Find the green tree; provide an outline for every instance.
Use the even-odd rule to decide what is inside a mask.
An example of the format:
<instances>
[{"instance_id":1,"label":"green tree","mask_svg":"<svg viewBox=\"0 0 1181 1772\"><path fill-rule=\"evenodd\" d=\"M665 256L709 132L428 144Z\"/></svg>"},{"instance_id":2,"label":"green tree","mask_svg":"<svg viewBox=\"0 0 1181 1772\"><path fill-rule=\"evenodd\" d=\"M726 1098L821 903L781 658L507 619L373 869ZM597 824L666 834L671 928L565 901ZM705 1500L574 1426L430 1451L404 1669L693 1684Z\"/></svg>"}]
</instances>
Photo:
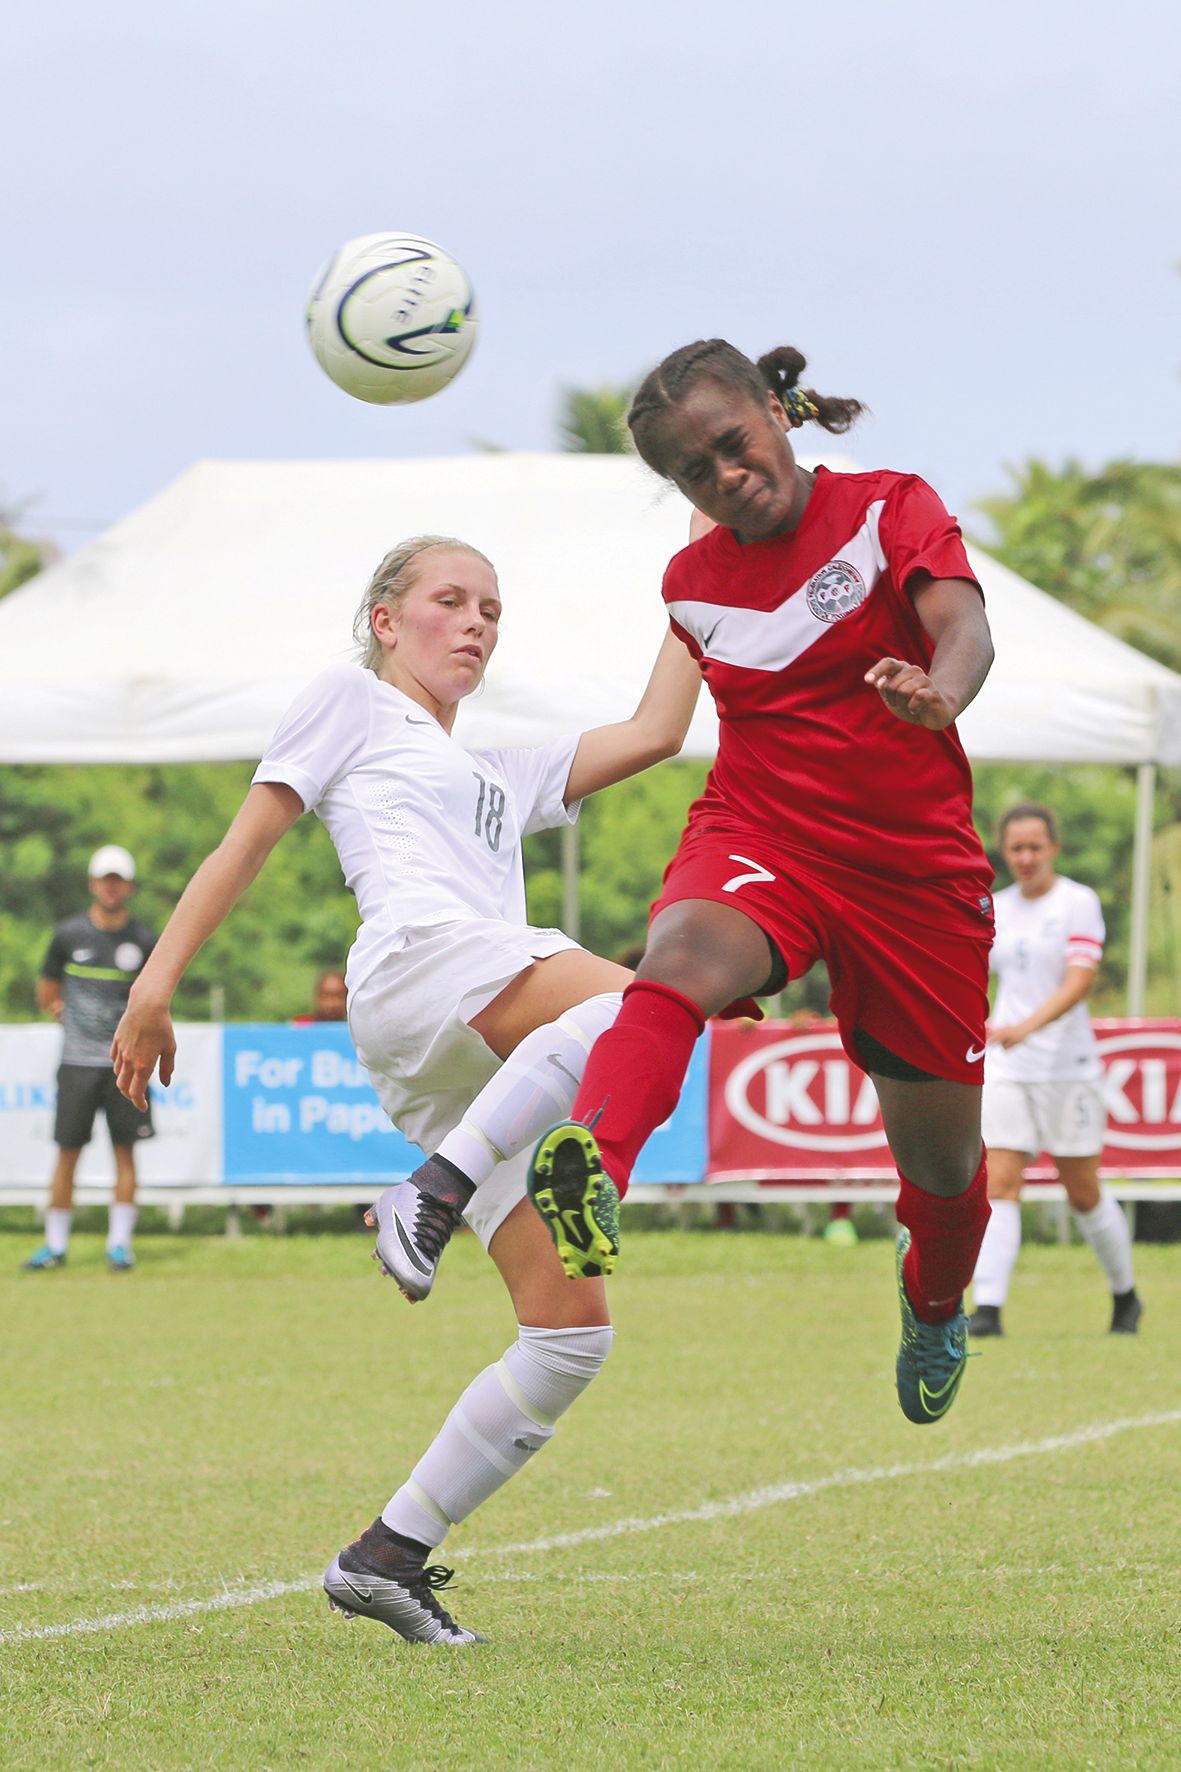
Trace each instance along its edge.
<instances>
[{"instance_id":1,"label":"green tree","mask_svg":"<svg viewBox=\"0 0 1181 1772\"><path fill-rule=\"evenodd\" d=\"M632 389L615 384L603 384L594 388L567 387L562 390L558 418L560 446L563 451L596 454L631 453L633 448L626 420L632 397Z\"/></svg>"},{"instance_id":2,"label":"green tree","mask_svg":"<svg viewBox=\"0 0 1181 1772\"><path fill-rule=\"evenodd\" d=\"M979 501L979 508L991 519L998 540L986 544L1001 561L1102 628L1173 669L1181 671L1181 465L1119 460L1092 473L1071 459L1058 471L1033 459L1011 474L1011 493ZM1121 1008L1128 946L1127 912L1131 883L1132 773L1075 769L1051 771L978 770L978 814L988 829L1005 806L1020 798L1042 798L1062 812L1065 840L1062 867L1096 887L1104 904L1110 939L1099 988L1102 1007ZM1181 960L1175 908L1181 901L1181 770L1167 768L1159 777L1152 861L1148 1004L1150 1012L1172 1013L1181 994Z\"/></svg>"},{"instance_id":3,"label":"green tree","mask_svg":"<svg viewBox=\"0 0 1181 1772\"><path fill-rule=\"evenodd\" d=\"M610 957L644 939L648 908L658 891L663 871L676 846L690 802L701 792L707 768L704 762L675 759L591 797L581 816L581 940L592 950ZM559 831L546 831L526 840L525 851L529 919L540 926L560 925L562 918L562 881Z\"/></svg>"},{"instance_id":4,"label":"green tree","mask_svg":"<svg viewBox=\"0 0 1181 1772\"><path fill-rule=\"evenodd\" d=\"M1098 625L1175 670L1181 670L1181 465L1114 461L1092 474L1073 459L1058 471L1035 459L1012 471L1013 491L979 501L978 508L991 520L999 540L985 545L1005 564Z\"/></svg>"},{"instance_id":5,"label":"green tree","mask_svg":"<svg viewBox=\"0 0 1181 1772\"><path fill-rule=\"evenodd\" d=\"M49 562L44 546L21 533L18 527L20 519L19 512L0 506L0 600L35 576Z\"/></svg>"},{"instance_id":6,"label":"green tree","mask_svg":"<svg viewBox=\"0 0 1181 1772\"><path fill-rule=\"evenodd\" d=\"M161 929L191 873L219 841L246 791L253 770L249 763L178 766L30 766L0 770L0 1020L34 1018L33 986L54 922L87 907L86 861L98 845L116 840L137 857L142 878L132 907L151 927ZM343 887L335 852L317 819L299 819L267 863L262 876L197 956L178 993L176 1008L181 1019L204 1019L222 999L231 1019L281 1020L308 1009L317 969L342 964L356 929L355 903Z\"/></svg>"}]
</instances>

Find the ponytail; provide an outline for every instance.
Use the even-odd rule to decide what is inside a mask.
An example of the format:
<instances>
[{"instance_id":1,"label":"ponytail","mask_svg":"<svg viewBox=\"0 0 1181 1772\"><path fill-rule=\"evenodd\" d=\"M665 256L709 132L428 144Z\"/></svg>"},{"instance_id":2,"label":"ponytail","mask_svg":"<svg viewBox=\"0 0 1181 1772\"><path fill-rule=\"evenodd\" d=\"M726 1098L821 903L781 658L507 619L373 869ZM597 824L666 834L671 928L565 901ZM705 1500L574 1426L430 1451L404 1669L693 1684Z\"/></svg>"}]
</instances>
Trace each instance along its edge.
<instances>
[{"instance_id":1,"label":"ponytail","mask_svg":"<svg viewBox=\"0 0 1181 1772\"><path fill-rule=\"evenodd\" d=\"M704 378L711 378L726 388L745 393L762 402L769 391L781 402L792 429L813 421L833 435L847 431L866 408L858 400L824 395L797 385L807 361L795 347L779 346L753 362L722 338L688 344L669 355L643 380L632 402L627 421L639 454L656 472L664 474L659 436L660 420Z\"/></svg>"}]
</instances>

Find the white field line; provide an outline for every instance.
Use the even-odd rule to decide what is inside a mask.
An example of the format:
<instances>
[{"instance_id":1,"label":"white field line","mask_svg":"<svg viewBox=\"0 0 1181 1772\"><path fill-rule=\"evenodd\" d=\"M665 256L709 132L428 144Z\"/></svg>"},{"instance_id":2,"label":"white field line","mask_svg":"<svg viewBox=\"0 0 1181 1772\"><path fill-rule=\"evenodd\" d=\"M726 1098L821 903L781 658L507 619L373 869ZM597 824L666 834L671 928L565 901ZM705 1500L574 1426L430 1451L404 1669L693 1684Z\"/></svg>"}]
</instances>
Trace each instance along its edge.
<instances>
[{"instance_id":1,"label":"white field line","mask_svg":"<svg viewBox=\"0 0 1181 1772\"><path fill-rule=\"evenodd\" d=\"M455 1560L536 1553L655 1530L672 1525L706 1522L748 1514L830 1490L967 1470L1066 1451L1114 1438L1128 1432L1181 1423L1181 1409L1096 1424L1039 1440L945 1455L935 1460L839 1471L814 1479L767 1486L691 1509L619 1520L605 1525L525 1541L454 1551ZM148 1623L170 1622L194 1615L257 1604L284 1595L319 1588L319 1577L228 1588L211 1596L38 1627L20 1627L0 1633L0 1646L91 1633ZM523 1579L513 1572L499 1579Z\"/></svg>"},{"instance_id":2,"label":"white field line","mask_svg":"<svg viewBox=\"0 0 1181 1772\"><path fill-rule=\"evenodd\" d=\"M467 1551L468 1556L505 1555L547 1551L683 1523L707 1522L753 1512L832 1489L1007 1463L1022 1458L1053 1453L1112 1438L1124 1432L1181 1423L1181 1409L1094 1425L1066 1434L1014 1445L946 1455L932 1461L863 1469L853 1468L815 1479L763 1487L729 1499L706 1503L696 1508L640 1518L636 1517L534 1540Z\"/></svg>"},{"instance_id":3,"label":"white field line","mask_svg":"<svg viewBox=\"0 0 1181 1772\"><path fill-rule=\"evenodd\" d=\"M275 1582L226 1589L221 1594L158 1606L141 1606L124 1611L42 1627L20 1627L0 1634L0 1645L98 1632L140 1624L175 1621L192 1615L256 1604L289 1593L307 1591L319 1583L305 1579L293 1582Z\"/></svg>"}]
</instances>

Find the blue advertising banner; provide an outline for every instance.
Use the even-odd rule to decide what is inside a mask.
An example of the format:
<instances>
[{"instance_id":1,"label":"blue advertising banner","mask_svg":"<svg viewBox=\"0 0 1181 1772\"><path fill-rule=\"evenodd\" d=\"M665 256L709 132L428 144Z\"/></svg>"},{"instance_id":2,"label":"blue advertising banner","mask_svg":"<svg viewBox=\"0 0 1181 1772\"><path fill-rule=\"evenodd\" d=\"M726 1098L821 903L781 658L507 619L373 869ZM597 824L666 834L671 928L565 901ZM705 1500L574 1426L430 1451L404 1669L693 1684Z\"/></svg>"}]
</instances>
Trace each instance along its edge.
<instances>
[{"instance_id":1,"label":"blue advertising banner","mask_svg":"<svg viewBox=\"0 0 1181 1772\"><path fill-rule=\"evenodd\" d=\"M274 1024L226 1024L223 1031L223 1181L233 1183L310 1184L380 1179L384 1185L408 1174L421 1162L421 1152L391 1126L354 1051L345 1023L313 1023L297 1026ZM654 1133L642 1153L633 1180L635 1184L702 1180L705 1173L708 1036L697 1044L677 1112Z\"/></svg>"},{"instance_id":2,"label":"blue advertising banner","mask_svg":"<svg viewBox=\"0 0 1181 1772\"><path fill-rule=\"evenodd\" d=\"M633 1186L674 1182L699 1182L705 1178L707 1138L706 1127L710 1031L707 1026L706 1034L697 1042L675 1114L652 1134L641 1152L632 1179Z\"/></svg>"},{"instance_id":3,"label":"blue advertising banner","mask_svg":"<svg viewBox=\"0 0 1181 1772\"><path fill-rule=\"evenodd\" d=\"M421 1162L421 1153L391 1126L353 1049L346 1024L325 1022L296 1026L265 1024L229 1024L224 1027L223 1180L244 1183L271 1181L292 1183L379 1178L385 1183L405 1176Z\"/></svg>"}]
</instances>

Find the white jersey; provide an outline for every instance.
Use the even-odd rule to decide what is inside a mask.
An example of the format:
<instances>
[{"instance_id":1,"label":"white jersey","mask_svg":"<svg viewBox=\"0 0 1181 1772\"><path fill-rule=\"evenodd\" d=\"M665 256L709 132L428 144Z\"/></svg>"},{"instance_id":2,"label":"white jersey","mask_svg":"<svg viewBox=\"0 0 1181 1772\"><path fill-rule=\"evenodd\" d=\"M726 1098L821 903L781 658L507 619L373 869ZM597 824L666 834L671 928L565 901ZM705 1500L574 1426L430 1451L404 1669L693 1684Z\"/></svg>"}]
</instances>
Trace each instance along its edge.
<instances>
[{"instance_id":1,"label":"white jersey","mask_svg":"<svg viewBox=\"0 0 1181 1772\"><path fill-rule=\"evenodd\" d=\"M531 832L575 821L579 806L565 807L563 797L579 736L574 735L544 747L485 752L468 751L416 702L360 665L336 664L323 671L298 695L282 719L252 780L288 784L325 824L337 851L347 884L356 897L362 924L347 963L350 994L361 986L383 956L406 945L407 931L468 920L492 920L524 925L527 918L520 839Z\"/></svg>"},{"instance_id":2,"label":"white jersey","mask_svg":"<svg viewBox=\"0 0 1181 1772\"><path fill-rule=\"evenodd\" d=\"M998 976L998 993L990 1020L997 1026L1010 1026L1023 1021L1063 984L1067 966L1099 966L1106 931L1098 897L1092 888L1060 875L1046 894L1028 899L1015 883L995 895L995 938L989 966ZM1012 1049L989 1045L986 1057L986 1079L1024 1082L1097 1079L1102 1071L1086 1002L1080 1003Z\"/></svg>"}]
</instances>

